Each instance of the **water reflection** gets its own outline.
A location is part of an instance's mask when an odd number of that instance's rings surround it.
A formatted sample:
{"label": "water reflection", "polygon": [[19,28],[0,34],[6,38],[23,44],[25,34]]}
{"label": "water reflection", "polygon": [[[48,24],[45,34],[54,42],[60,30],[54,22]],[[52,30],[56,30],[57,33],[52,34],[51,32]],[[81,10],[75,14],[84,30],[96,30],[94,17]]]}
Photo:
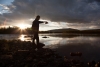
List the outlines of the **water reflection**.
{"label": "water reflection", "polygon": [[67,58],[74,58],[70,56],[70,52],[82,52],[83,55],[82,55],[81,59],[87,62],[88,61],[93,61],[91,60],[99,61],[100,59],[100,48],[99,44],[97,45],[91,45],[91,43],[87,43],[83,42],[85,43],[72,43],[65,45],[61,46],[55,49],[59,52],[59,54],[63,56],[67,56]]}
{"label": "water reflection", "polygon": [[23,34],[21,35],[20,35],[18,39],[22,41],[32,41],[31,37],[26,37],[29,35],[25,35]]}
{"label": "water reflection", "polygon": [[22,41],[25,41],[25,37],[24,39],[25,35],[20,35],[19,39]]}
{"label": "water reflection", "polygon": [[[57,37],[50,35],[45,35],[49,38],[43,38],[43,37],[45,34],[40,35],[42,34],[39,35],[40,41],[40,42],[45,44],[44,48],[48,48],[55,49],[59,54],[63,56],[67,56],[69,58],[73,58],[71,57],[70,56],[70,52],[82,52],[82,54],[83,54],[81,58],[83,59],[81,60],[87,61],[96,60],[96,61],[100,60],[100,37],[85,36],[80,36],[74,37],[76,36],[72,37],[63,37],[55,36]],[[20,39],[22,41],[32,41],[31,36],[32,35],[11,35],[13,34],[9,35],[5,34],[7,35],[0,35],[0,39],[5,39],[9,40],[13,39],[11,40],[16,39]]]}
{"label": "water reflection", "polygon": [[40,38],[42,42],[46,44],[46,46],[44,46],[52,49],[55,49],[59,54],[63,56],[67,56],[67,58],[72,58],[74,57],[70,57],[70,52],[82,52],[83,56],[82,55],[81,59],[87,62],[88,61],[93,61],[91,60],[99,61],[100,59],[100,37],[85,36],[71,37],[72,38],[64,37],[65,38],[61,37],[56,37],[52,36],[54,37],[50,36],[49,37],[48,39],[44,39]]}

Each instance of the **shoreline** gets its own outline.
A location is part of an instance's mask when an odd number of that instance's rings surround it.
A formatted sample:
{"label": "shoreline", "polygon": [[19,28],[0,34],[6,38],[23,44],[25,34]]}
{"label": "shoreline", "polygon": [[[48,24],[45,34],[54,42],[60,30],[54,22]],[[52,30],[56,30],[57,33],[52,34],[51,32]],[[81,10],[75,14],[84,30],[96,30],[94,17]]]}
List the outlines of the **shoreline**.
{"label": "shoreline", "polygon": [[[43,45],[38,49],[37,50],[35,45],[34,47],[31,42],[27,41],[29,42],[17,40],[9,40],[11,41],[4,40],[0,40],[0,45],[1,43],[0,48],[1,52],[0,53],[0,65],[1,65],[0,67],[31,67],[29,66],[33,67],[31,66],[36,67],[36,66],[38,67],[42,66],[43,67],[48,67],[52,66],[57,67],[65,66],[63,67],[69,66],[67,67],[76,66],[83,67],[87,67],[88,65],[81,60],[79,59],[74,58],[73,60],[73,58],[71,59],[67,58],[67,56],[61,57],[63,56],[61,56],[55,51],[49,48],[41,48],[46,45],[41,43],[39,43]],[[91,65],[95,63],[95,65],[97,64],[94,60],[90,62]],[[72,54],[73,56],[76,54]]]}

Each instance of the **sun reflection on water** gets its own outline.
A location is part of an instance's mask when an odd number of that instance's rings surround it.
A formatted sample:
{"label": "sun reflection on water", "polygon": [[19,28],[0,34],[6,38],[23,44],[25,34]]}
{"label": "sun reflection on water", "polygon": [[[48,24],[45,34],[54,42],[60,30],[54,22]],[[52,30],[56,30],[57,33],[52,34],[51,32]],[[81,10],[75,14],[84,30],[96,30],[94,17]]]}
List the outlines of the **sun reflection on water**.
{"label": "sun reflection on water", "polygon": [[19,38],[21,41],[25,41],[25,40],[24,36],[26,36],[22,34]]}
{"label": "sun reflection on water", "polygon": [[31,41],[32,43],[32,38],[28,36],[30,35],[25,35],[24,34],[20,35],[18,39],[20,39],[22,41]]}

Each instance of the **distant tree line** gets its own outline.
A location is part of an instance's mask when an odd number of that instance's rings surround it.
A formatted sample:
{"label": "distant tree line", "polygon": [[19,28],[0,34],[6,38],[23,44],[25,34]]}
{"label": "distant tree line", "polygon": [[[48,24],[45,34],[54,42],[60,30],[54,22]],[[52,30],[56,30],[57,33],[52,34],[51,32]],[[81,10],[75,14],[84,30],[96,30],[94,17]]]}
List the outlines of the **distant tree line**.
{"label": "distant tree line", "polygon": [[[32,34],[32,29],[31,28],[21,29],[18,27],[12,27],[8,26],[10,27],[4,28],[6,27],[0,28],[0,34]],[[39,31],[39,33],[48,33],[48,31]]]}
{"label": "distant tree line", "polygon": [[31,33],[31,28],[27,28],[24,30],[23,28],[23,30],[18,27],[10,27],[10,26],[7,28],[0,28],[0,34],[20,34],[24,33],[22,34],[27,33]]}
{"label": "distant tree line", "polygon": [[[39,33],[63,33],[68,34],[66,33],[73,34],[100,34],[100,29],[96,29],[86,30],[80,30],[74,29],[68,28],[70,29],[58,29],[46,31],[39,31]],[[32,34],[32,29],[31,28],[21,29],[18,27],[10,27],[10,26],[7,28],[0,28],[0,34]]]}

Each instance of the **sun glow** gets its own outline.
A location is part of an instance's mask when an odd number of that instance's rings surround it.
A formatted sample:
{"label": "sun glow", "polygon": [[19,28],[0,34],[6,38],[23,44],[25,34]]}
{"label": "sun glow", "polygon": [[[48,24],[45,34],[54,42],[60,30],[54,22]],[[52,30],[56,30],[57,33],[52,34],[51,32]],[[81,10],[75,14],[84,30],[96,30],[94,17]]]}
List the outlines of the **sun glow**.
{"label": "sun glow", "polygon": [[18,26],[20,29],[24,29],[28,27],[24,24],[18,24]]}

